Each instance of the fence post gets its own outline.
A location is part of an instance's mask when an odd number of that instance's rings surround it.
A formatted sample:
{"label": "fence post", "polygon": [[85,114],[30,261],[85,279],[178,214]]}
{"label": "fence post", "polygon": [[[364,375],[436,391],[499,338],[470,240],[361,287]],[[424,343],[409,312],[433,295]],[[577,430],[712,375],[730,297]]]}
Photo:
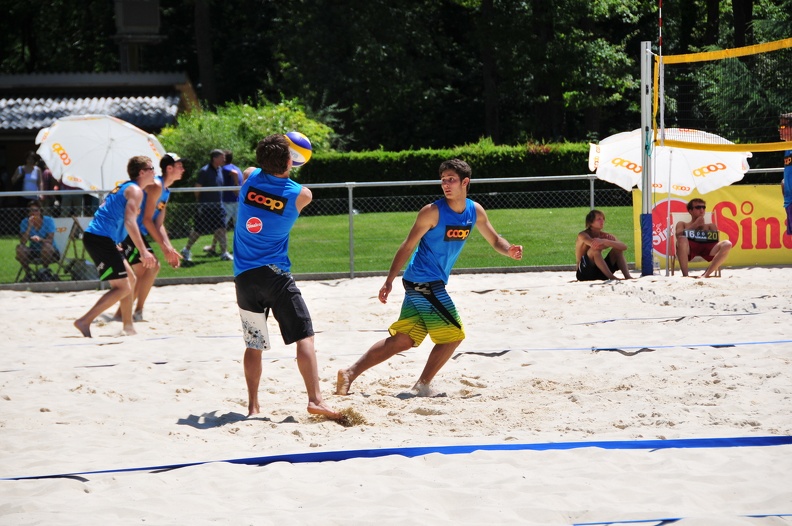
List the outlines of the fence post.
{"label": "fence post", "polygon": [[349,269],[350,267],[349,276],[350,278],[354,278],[354,217],[353,194],[353,187],[354,183],[347,183],[348,193],[348,204],[349,226]]}

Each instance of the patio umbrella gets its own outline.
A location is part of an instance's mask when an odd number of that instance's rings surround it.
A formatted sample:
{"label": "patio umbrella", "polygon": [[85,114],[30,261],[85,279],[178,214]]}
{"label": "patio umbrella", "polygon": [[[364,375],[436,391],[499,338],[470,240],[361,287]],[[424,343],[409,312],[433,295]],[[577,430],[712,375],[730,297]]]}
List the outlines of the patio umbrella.
{"label": "patio umbrella", "polygon": [[[685,196],[696,190],[702,195],[741,180],[749,167],[746,159],[753,155],[749,152],[725,152],[710,150],[699,150],[661,146],[654,146],[651,152],[652,172],[652,192]],[[613,135],[596,144],[590,144],[589,169],[596,172],[599,179],[611,182],[629,191],[636,185],[642,190],[642,151],[641,135],[640,129]],[[695,130],[671,128],[665,130],[665,139],[671,140],[704,142],[714,144],[731,144],[731,142],[714,134]]]}
{"label": "patio umbrella", "polygon": [[123,120],[107,115],[82,115],[61,118],[48,128],[40,129],[35,142],[40,145],[37,151],[55,176],[68,185],[90,191],[111,190],[119,183],[128,180],[126,168],[129,158],[142,154],[151,158],[157,174],[162,174],[158,164],[165,150],[156,137]]}

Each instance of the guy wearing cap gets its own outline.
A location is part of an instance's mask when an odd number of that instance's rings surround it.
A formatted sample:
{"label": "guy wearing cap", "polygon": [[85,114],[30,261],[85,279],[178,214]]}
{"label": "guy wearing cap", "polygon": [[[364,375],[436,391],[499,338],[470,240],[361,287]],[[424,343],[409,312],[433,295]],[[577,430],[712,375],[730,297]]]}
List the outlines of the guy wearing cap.
{"label": "guy wearing cap", "polygon": [[[784,171],[783,172],[782,188],[784,199],[784,207],[786,211],[787,221],[787,228],[786,233],[792,236],[792,149],[784,151],[783,164]],[[779,131],[781,141],[792,141],[792,113],[785,113],[780,116]]]}
{"label": "guy wearing cap", "polygon": [[[200,236],[211,233],[220,246],[221,260],[232,261],[233,257],[227,250],[227,241],[225,223],[225,211],[222,205],[220,191],[208,191],[206,192],[196,192],[196,199],[198,203],[198,207],[194,222],[193,228],[189,234],[187,243],[181,253],[186,261],[192,261],[191,248]],[[225,155],[222,150],[216,149],[210,153],[210,162],[199,170],[195,187],[220,187],[224,186],[223,166],[225,162]]]}
{"label": "guy wearing cap", "polygon": [[[143,200],[141,206],[142,213],[138,215],[137,223],[145,245],[148,252],[153,253],[148,240],[149,234],[159,245],[168,263],[174,268],[179,267],[181,256],[177,250],[172,246],[164,224],[167,203],[170,195],[169,187],[175,182],[181,179],[184,172],[182,160],[176,153],[166,153],[160,161],[162,176],[155,176],[154,181],[143,189]],[[132,268],[137,279],[134,288],[134,296],[137,300],[134,310],[133,321],[138,322],[143,320],[143,310],[146,299],[160,269],[159,260],[153,267],[145,268],[141,262],[141,254],[131,239],[128,235],[122,243],[123,255]],[[120,308],[112,319],[121,320]]]}

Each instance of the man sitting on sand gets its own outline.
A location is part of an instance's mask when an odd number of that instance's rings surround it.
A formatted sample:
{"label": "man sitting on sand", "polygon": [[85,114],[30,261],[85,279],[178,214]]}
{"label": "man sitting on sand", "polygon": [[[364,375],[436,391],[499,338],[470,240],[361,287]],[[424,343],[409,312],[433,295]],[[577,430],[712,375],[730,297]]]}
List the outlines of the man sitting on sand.
{"label": "man sitting on sand", "polygon": [[[617,269],[621,271],[625,279],[631,279],[631,277],[624,254],[627,249],[627,245],[619,240],[613,235],[602,230],[605,220],[605,214],[598,210],[591,210],[586,217],[586,229],[578,234],[576,244],[577,280],[582,281],[611,280],[618,279],[613,272]],[[607,253],[603,252],[609,248]]]}
{"label": "man sitting on sand", "polygon": [[677,248],[677,257],[682,275],[688,278],[688,266],[690,259],[700,256],[711,263],[700,277],[705,278],[712,277],[718,270],[728,255],[732,247],[732,243],[727,240],[719,241],[718,230],[715,224],[705,222],[706,204],[704,200],[697,198],[688,202],[687,209],[693,219],[689,222],[680,221],[675,228]]}

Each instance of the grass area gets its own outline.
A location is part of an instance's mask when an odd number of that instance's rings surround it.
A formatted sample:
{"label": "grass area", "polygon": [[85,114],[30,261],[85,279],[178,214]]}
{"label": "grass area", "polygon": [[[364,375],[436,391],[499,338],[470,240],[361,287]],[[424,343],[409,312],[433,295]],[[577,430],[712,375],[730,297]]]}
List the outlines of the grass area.
{"label": "grass area", "polygon": [[[498,232],[511,242],[524,245],[524,257],[522,261],[514,261],[496,253],[479,233],[473,233],[463,250],[455,268],[483,268],[490,267],[574,265],[574,244],[577,233],[583,229],[587,208],[554,208],[550,209],[508,209],[487,211],[490,221]],[[296,222],[293,232],[290,249],[293,273],[348,272],[350,259],[349,240],[349,219],[347,215],[303,217]],[[416,217],[416,212],[362,214],[354,216],[354,249],[355,271],[387,271],[397,249],[406,236]],[[204,255],[202,247],[211,243],[211,235],[199,238],[192,249],[194,264],[174,270],[164,265],[158,277],[217,276],[229,276],[233,274],[232,263]],[[628,261],[634,261],[632,208],[628,207],[602,207],[607,217],[606,230],[629,244]],[[0,239],[0,283],[12,283],[19,267],[14,258],[17,237],[6,236]],[[186,239],[171,240],[177,249],[183,249]],[[155,254],[164,262],[158,246],[154,245]],[[229,248],[232,244],[233,232],[228,233]]]}

